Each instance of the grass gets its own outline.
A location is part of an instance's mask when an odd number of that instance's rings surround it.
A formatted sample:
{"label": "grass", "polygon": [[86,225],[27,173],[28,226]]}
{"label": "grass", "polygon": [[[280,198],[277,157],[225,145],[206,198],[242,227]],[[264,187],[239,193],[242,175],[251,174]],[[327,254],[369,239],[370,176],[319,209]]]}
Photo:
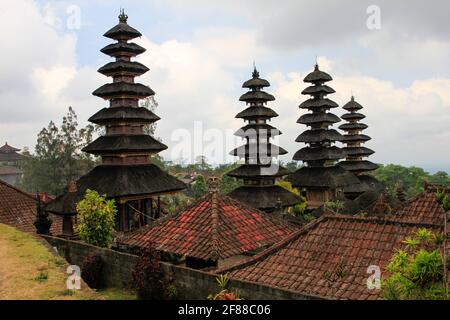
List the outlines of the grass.
{"label": "grass", "polygon": [[113,288],[109,288],[111,289],[98,290],[97,292],[100,296],[106,300],[137,300],[137,298],[136,294],[126,291],[119,289]]}
{"label": "grass", "polygon": [[67,275],[65,271],[67,267],[67,263],[61,258],[54,255],[41,243],[32,235],[20,232],[13,228],[4,225],[0,225],[0,300],[82,300],[105,299],[100,295],[96,293],[83,284],[81,290],[73,291],[68,291],[66,285]]}

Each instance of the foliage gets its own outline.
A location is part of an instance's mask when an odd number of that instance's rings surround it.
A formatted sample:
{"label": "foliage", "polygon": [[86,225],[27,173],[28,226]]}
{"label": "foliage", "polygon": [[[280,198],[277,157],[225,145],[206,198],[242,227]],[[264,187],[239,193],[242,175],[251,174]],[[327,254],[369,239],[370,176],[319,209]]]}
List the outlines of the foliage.
{"label": "foliage", "polygon": [[[141,107],[145,108],[152,112],[156,112],[155,111],[159,105],[154,96],[153,96],[146,98],[141,101],[140,106]],[[154,136],[156,130],[157,124],[155,121],[154,123],[146,125],[145,125],[144,129],[144,133],[148,135]]]}
{"label": "foliage", "polygon": [[276,184],[287,190],[301,197],[303,201],[293,207],[289,208],[288,213],[294,216],[301,218],[306,222],[310,222],[314,220],[316,218],[306,213],[307,204],[306,199],[304,199],[301,195],[299,190],[293,187],[291,183],[287,181],[280,181]]}
{"label": "foliage", "polygon": [[102,285],[102,272],[104,265],[102,258],[99,254],[92,253],[85,258],[81,269],[82,273],[81,275],[83,279],[90,288],[100,289]]}
{"label": "foliage", "polygon": [[202,197],[207,194],[208,190],[208,186],[206,182],[204,177],[201,175],[199,175],[192,185],[192,189],[194,198],[198,199]]}
{"label": "foliage", "polygon": [[436,192],[436,198],[437,200],[442,206],[445,211],[446,212],[450,211],[450,197],[445,190],[440,190]]}
{"label": "foliage", "polygon": [[141,255],[136,264],[132,272],[133,284],[134,288],[136,291],[139,299],[144,300],[164,300],[164,275],[160,265],[160,252],[154,248],[153,244],[149,244],[144,250],[143,248]]}
{"label": "foliage", "polygon": [[191,203],[192,199],[184,194],[185,193],[181,192],[178,193],[161,197],[161,200],[164,205],[164,209],[165,213],[170,214],[175,214],[179,212],[181,210],[186,207]]}
{"label": "foliage", "polygon": [[221,178],[219,182],[219,190],[222,195],[226,195],[243,185],[243,181],[230,177],[225,174]]}
{"label": "foliage", "polygon": [[437,172],[436,174],[432,175],[420,168],[416,167],[405,167],[398,165],[390,164],[384,166],[380,164],[380,168],[374,172],[374,176],[380,181],[384,183],[388,192],[395,197],[397,188],[401,186],[404,190],[408,198],[415,196],[423,191],[424,182],[440,184],[450,186],[450,176],[445,172]]}
{"label": "foliage", "polygon": [[238,292],[234,292],[230,291],[227,287],[228,287],[229,280],[228,275],[220,275],[220,276],[216,278],[219,288],[219,293],[215,294],[212,294],[208,296],[208,300],[242,300]]}
{"label": "foliage", "polygon": [[345,205],[346,204],[342,201],[338,200],[334,201],[326,201],[325,204],[325,208],[326,208],[333,211],[338,214],[344,209]]}
{"label": "foliage", "polygon": [[443,257],[439,248],[442,244],[442,236],[436,234],[426,229],[420,229],[411,237],[406,238],[404,242],[406,246],[404,250],[398,249],[391,259],[387,269],[390,275],[383,284],[383,291],[385,299],[392,300],[441,300],[450,298],[444,285],[444,270]]}
{"label": "foliage", "polygon": [[115,224],[115,218],[117,211],[114,200],[106,200],[106,196],[100,196],[97,192],[88,189],[84,199],[78,203],[77,208],[79,223],[77,227],[77,231],[81,239],[87,243],[101,247],[110,248],[112,244]]}
{"label": "foliage", "polygon": [[74,110],[70,107],[68,113],[63,119],[61,127],[57,127],[53,121],[49,123],[47,128],[42,129],[38,136],[34,154],[27,153],[27,158],[24,163],[23,169],[24,173],[22,180],[18,182],[18,186],[25,191],[32,192],[40,191],[55,195],[61,194],[69,183],[76,180],[94,167],[96,163],[92,157],[82,152],[81,149],[91,142],[94,130],[94,126],[90,125],[81,129],[78,128],[77,117]]}

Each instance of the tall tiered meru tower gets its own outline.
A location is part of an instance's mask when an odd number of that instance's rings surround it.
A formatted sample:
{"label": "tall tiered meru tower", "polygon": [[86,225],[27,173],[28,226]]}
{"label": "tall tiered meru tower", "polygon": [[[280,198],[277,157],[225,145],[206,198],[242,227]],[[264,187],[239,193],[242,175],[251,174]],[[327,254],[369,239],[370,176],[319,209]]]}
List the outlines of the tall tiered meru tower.
{"label": "tall tiered meru tower", "polygon": [[308,209],[315,209],[321,206],[326,202],[334,199],[334,198],[343,196],[344,188],[351,185],[360,183],[356,176],[337,165],[337,161],[346,157],[346,153],[341,149],[334,145],[335,141],[340,141],[344,138],[340,133],[330,127],[334,124],[340,122],[340,118],[329,111],[330,109],[339,107],[335,102],[327,98],[328,95],[335,93],[335,90],[324,84],[333,80],[330,75],[320,70],[317,64],[314,71],[305,77],[304,82],[313,84],[302,92],[303,95],[310,95],[312,98],[307,100],[300,105],[300,109],[304,109],[312,111],[300,117],[298,123],[306,125],[311,129],[304,132],[297,138],[296,142],[304,143],[308,145],[295,153],[293,160],[302,161],[306,165],[295,173],[290,175],[288,180],[292,182],[293,186],[300,189],[305,192],[308,204]]}
{"label": "tall tiered meru tower", "polygon": [[361,183],[344,189],[346,196],[352,199],[357,197],[358,195],[375,188],[379,183],[375,178],[367,174],[366,173],[376,170],[379,166],[369,161],[364,159],[375,153],[373,150],[363,146],[363,144],[372,139],[368,136],[363,134],[361,132],[369,127],[365,124],[359,122],[367,117],[359,112],[363,108],[352,96],[351,100],[342,108],[349,112],[340,117],[348,122],[338,128],[342,130],[346,132],[346,133],[341,141],[347,146],[342,149],[348,154],[346,160],[339,163],[340,166],[356,175],[359,179]]}
{"label": "tall tiered meru tower", "polygon": [[76,203],[83,198],[86,189],[94,190],[116,200],[119,212],[116,223],[118,230],[123,231],[134,229],[146,224],[151,220],[159,218],[161,210],[160,196],[184,190],[185,186],[182,182],[164,172],[158,167],[151,163],[151,157],[168,147],[144,132],[145,127],[161,119],[147,109],[139,106],[139,100],[155,95],[154,91],[143,84],[135,83],[135,77],[145,74],[149,69],[142,64],[130,59],[145,52],[144,48],[129,41],[143,35],[127,24],[127,15],[122,11],[119,17],[119,24],[107,32],[104,36],[118,42],[107,46],[100,51],[116,59],[99,69],[100,74],[113,78],[113,82],[105,85],[96,90],[93,94],[110,102],[108,107],[103,109],[88,120],[93,123],[105,127],[105,134],[83,149],[83,151],[101,157],[102,163],[85,176],[81,178],[70,188],[68,193],[59,197],[46,207],[46,211],[64,215],[76,215]]}
{"label": "tall tiered meru tower", "polygon": [[241,128],[235,135],[246,140],[246,144],[232,151],[230,154],[245,159],[245,164],[230,172],[228,175],[243,180],[244,185],[231,192],[229,196],[237,200],[267,212],[272,212],[279,206],[284,208],[293,206],[303,201],[300,197],[275,184],[277,179],[287,175],[288,171],[284,168],[272,162],[273,158],[286,154],[286,150],[271,143],[271,138],[280,135],[280,131],[267,123],[273,118],[279,116],[276,112],[266,106],[268,102],[275,100],[274,96],[262,90],[271,85],[268,81],[260,78],[260,74],[255,68],[251,79],[244,83],[242,86],[250,91],[241,96],[240,101],[245,102],[248,107],[235,117],[242,119],[247,122],[247,125]]}

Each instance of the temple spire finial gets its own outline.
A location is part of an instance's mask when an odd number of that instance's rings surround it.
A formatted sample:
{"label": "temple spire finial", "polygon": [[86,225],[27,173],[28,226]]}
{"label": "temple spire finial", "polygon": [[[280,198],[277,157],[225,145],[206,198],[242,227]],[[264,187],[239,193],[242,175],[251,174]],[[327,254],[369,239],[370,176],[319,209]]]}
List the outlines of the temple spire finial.
{"label": "temple spire finial", "polygon": [[256,63],[254,59],[253,64],[254,70],[252,75],[254,79],[255,78],[259,78],[260,74],[257,69],[256,67]]}
{"label": "temple spire finial", "polygon": [[122,23],[127,23],[128,17],[126,14],[124,9],[122,7],[120,10],[119,21]]}

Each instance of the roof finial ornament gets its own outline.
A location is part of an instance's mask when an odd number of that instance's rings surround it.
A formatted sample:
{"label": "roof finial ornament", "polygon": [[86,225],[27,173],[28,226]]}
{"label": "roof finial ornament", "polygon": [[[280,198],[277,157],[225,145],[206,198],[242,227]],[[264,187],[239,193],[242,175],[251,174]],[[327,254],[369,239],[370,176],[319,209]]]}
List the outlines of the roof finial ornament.
{"label": "roof finial ornament", "polygon": [[128,17],[125,13],[125,11],[122,7],[120,10],[119,21],[122,23],[127,23]]}
{"label": "roof finial ornament", "polygon": [[255,59],[253,62],[254,69],[253,74],[252,73],[253,78],[259,78],[260,74],[257,69],[256,66]]}
{"label": "roof finial ornament", "polygon": [[316,55],[315,58],[315,71],[319,71],[318,59],[318,55]]}

